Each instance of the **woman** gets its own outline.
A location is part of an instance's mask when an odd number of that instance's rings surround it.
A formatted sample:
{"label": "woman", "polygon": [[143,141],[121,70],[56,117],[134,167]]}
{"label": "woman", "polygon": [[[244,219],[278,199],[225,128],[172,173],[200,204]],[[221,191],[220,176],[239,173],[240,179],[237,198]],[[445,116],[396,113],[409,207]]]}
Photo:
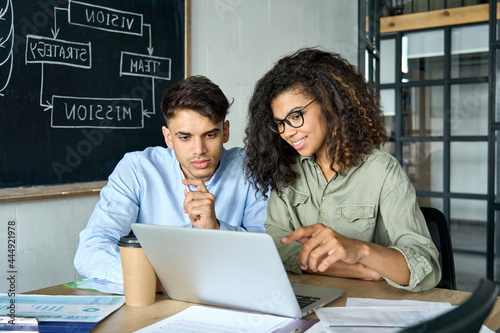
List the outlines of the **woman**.
{"label": "woman", "polygon": [[383,115],[374,92],[354,66],[336,54],[314,49],[304,49],[282,59],[258,81],[251,99],[245,142],[246,148],[246,174],[255,180],[255,184],[264,194],[271,188],[266,226],[267,231],[274,239],[287,270],[299,273],[304,272],[369,280],[384,279],[393,286],[413,291],[432,289],[439,281],[441,275],[437,250],[432,241],[417,202],[414,188],[396,159],[379,149],[386,141]]}

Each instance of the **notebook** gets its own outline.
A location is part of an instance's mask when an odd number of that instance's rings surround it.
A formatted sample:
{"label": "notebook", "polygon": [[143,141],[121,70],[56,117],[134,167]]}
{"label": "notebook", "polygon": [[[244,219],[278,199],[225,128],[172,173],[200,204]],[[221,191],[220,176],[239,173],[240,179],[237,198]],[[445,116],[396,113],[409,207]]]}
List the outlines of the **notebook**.
{"label": "notebook", "polygon": [[[186,228],[144,224],[133,224],[132,228],[164,287],[169,297],[173,299],[204,304],[214,305],[296,318],[300,318],[327,304],[342,295],[344,291],[339,289],[290,283],[272,238],[264,233],[226,231],[207,229]],[[300,301],[300,307],[296,295],[304,296],[307,301]]]}

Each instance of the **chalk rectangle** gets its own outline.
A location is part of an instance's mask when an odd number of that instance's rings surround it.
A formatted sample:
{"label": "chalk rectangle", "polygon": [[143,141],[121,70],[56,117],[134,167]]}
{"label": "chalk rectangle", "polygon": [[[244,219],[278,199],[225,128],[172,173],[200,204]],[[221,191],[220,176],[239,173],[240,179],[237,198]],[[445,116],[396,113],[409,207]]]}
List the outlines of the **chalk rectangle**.
{"label": "chalk rectangle", "polygon": [[100,30],[125,34],[143,36],[143,16],[140,14],[118,10],[116,9],[102,6],[98,6],[78,1],[69,1],[69,21],[71,24],[78,25]]}
{"label": "chalk rectangle", "polygon": [[170,80],[171,74],[171,59],[169,58],[155,56],[128,52],[121,52],[120,71],[120,75],[147,77],[166,80]]}
{"label": "chalk rectangle", "polygon": [[26,63],[44,63],[62,65],[73,67],[85,68],[90,69],[92,65],[91,61],[92,57],[91,50],[91,43],[82,43],[33,35],[26,35],[26,54],[25,59]]}
{"label": "chalk rectangle", "polygon": [[51,126],[55,128],[102,128],[125,129],[138,129],[144,127],[143,106],[143,100],[135,98],[102,98],[82,97],[60,96],[54,95],[52,99],[52,121]]}

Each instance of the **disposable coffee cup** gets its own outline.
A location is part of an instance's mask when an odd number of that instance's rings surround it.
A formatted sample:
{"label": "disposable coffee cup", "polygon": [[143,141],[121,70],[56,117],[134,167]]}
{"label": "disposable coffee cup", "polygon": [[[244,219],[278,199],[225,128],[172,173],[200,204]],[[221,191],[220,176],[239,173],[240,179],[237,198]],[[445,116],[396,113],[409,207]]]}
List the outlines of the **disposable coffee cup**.
{"label": "disposable coffee cup", "polygon": [[135,235],[122,236],[118,244],[120,251],[123,275],[124,288],[126,304],[129,306],[144,306],[153,304],[155,300],[156,286],[156,274],[145,253]]}

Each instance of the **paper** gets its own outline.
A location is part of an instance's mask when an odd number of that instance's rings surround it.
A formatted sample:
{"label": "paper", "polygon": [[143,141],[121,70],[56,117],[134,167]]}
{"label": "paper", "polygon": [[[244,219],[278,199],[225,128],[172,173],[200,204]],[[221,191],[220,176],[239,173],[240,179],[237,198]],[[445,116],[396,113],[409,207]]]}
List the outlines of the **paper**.
{"label": "paper", "polygon": [[[357,298],[348,298],[346,303],[346,307],[351,306],[377,306],[381,305],[386,306],[395,306],[397,307],[411,305],[438,305],[440,304],[444,306],[451,306],[451,303],[447,302],[431,302],[411,300],[383,300],[379,299]],[[483,324],[479,333],[495,333],[484,325]]]}
{"label": "paper", "polygon": [[495,333],[495,332],[484,325],[483,324],[479,332],[480,333]]}
{"label": "paper", "polygon": [[10,317],[0,317],[0,332],[25,333],[30,333],[28,332],[36,333],[40,333],[38,322],[35,318],[21,318],[17,317],[13,319]]}
{"label": "paper", "polygon": [[67,283],[63,285],[72,288],[84,289],[96,291],[105,293],[112,294],[124,295],[124,289],[123,284],[110,282],[105,280],[97,280],[83,279],[83,280]]}
{"label": "paper", "polygon": [[138,333],[182,332],[199,333],[211,332],[214,333],[257,332],[262,333],[271,332],[291,323],[295,319],[289,318],[241,311],[194,305],[179,313],[135,332]]}
{"label": "paper", "polygon": [[394,306],[398,307],[403,306],[423,306],[432,305],[432,306],[436,305],[441,306],[439,305],[451,307],[451,303],[447,302],[432,302],[412,300],[388,300],[382,299],[360,298],[348,298],[346,302],[346,307],[357,306]]}
{"label": "paper", "polygon": [[319,322],[307,330],[307,333],[324,333],[326,332],[321,322]]}
{"label": "paper", "polygon": [[335,327],[394,327],[399,328],[411,326],[431,319],[452,309],[451,307],[437,306],[406,306],[398,308],[390,306],[378,306],[376,307],[337,307],[323,308],[316,311],[318,317],[324,326]]}
{"label": "paper", "polygon": [[54,296],[40,295],[18,294],[14,298],[6,296],[8,294],[0,294],[0,316],[8,316],[13,314],[17,317],[33,317],[37,318],[39,322],[49,321],[54,322],[80,322],[97,323],[122,306],[125,302],[124,296]]}
{"label": "paper", "polygon": [[[314,333],[346,333],[365,332],[369,329],[370,333],[386,333],[399,332],[401,328],[415,325],[422,321],[427,321],[455,308],[456,307],[447,302],[431,302],[408,300],[387,300],[360,298],[348,298],[344,308],[338,307],[323,308],[315,311],[323,328],[322,332],[316,324]],[[487,333],[494,332],[483,325],[479,333]]]}

